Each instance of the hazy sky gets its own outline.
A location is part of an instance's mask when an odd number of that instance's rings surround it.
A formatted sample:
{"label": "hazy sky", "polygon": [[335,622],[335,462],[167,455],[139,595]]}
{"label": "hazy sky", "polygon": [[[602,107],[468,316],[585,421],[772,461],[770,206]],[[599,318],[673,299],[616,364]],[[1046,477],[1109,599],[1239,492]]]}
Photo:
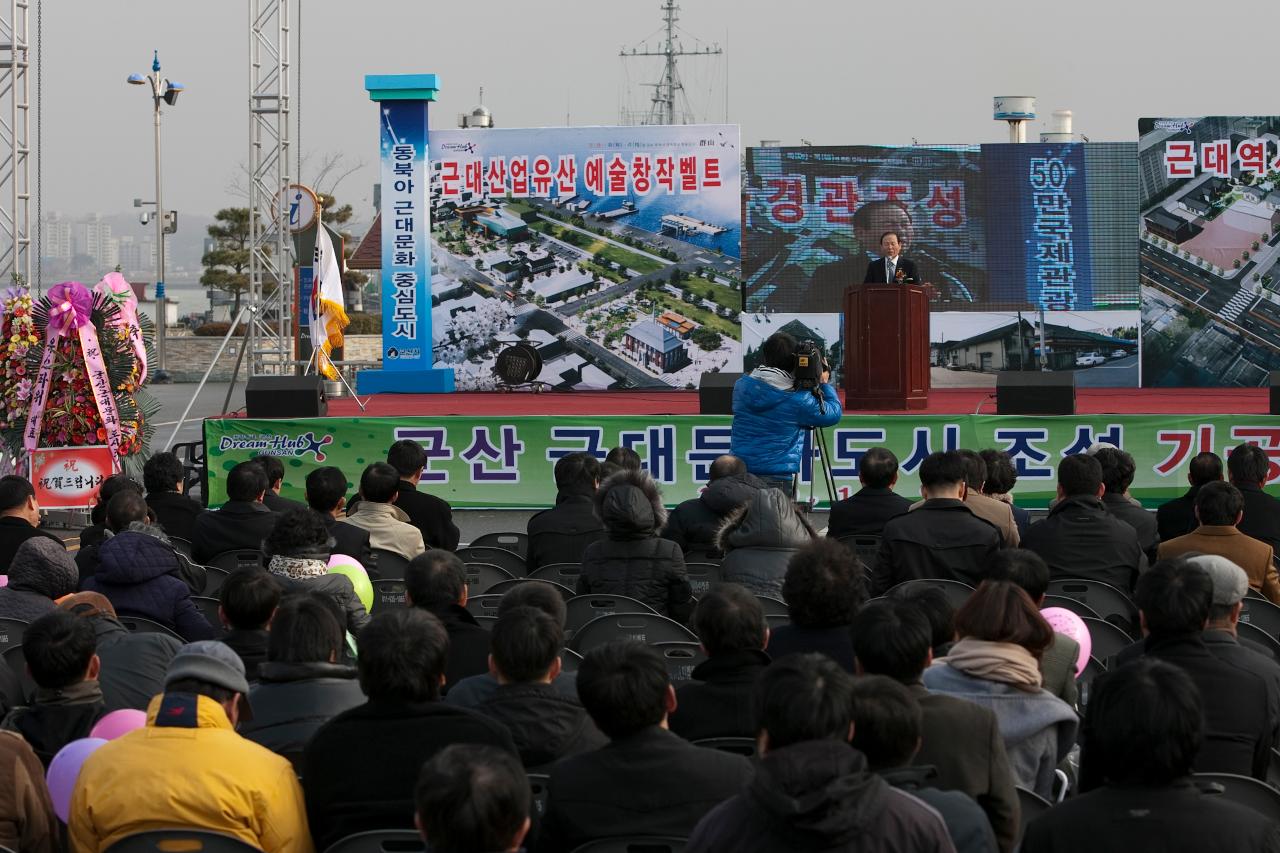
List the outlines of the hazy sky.
{"label": "hazy sky", "polygon": [[[997,2],[826,0],[683,0],[680,21],[688,48],[696,38],[728,48],[722,65],[689,60],[684,73],[693,97],[715,122],[724,119],[723,74],[728,73],[728,121],[740,124],[746,146],[765,138],[819,144],[1004,141],[1008,130],[990,118],[993,94],[1035,94],[1044,121],[1055,107],[1074,109],[1077,129],[1095,141],[1134,139],[1140,115],[1258,114],[1274,110],[1275,52],[1258,34],[1277,17],[1255,0],[1137,2],[1102,0]],[[458,114],[476,105],[478,86],[501,127],[562,125],[568,107],[573,124],[616,124],[626,75],[617,51],[655,33],[661,24],[660,0],[397,0],[302,0],[301,28],[301,151],[314,162],[327,153],[362,167],[337,189],[344,199],[368,205],[376,175],[377,115],[363,88],[364,73],[437,73],[442,87],[431,125],[453,128]],[[142,87],[126,86],[128,73],[149,70],[152,48],[159,48],[165,74],[188,86],[176,107],[165,112],[166,206],[200,216],[239,202],[227,186],[247,161],[248,7],[244,0],[46,0],[43,27],[43,208],[71,214],[125,211],[135,196],[153,196],[152,106]],[[629,60],[632,83],[652,78]]]}

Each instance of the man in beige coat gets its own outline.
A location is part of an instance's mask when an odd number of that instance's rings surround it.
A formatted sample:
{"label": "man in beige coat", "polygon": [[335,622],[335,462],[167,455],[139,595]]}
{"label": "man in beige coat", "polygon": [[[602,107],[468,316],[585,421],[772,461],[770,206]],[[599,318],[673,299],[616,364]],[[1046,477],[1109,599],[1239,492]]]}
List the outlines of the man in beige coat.
{"label": "man in beige coat", "polygon": [[355,511],[345,519],[346,523],[368,530],[370,548],[385,550],[400,554],[408,561],[426,551],[421,531],[410,523],[408,515],[394,505],[399,486],[400,474],[387,463],[378,462],[367,466],[360,479],[360,501]]}

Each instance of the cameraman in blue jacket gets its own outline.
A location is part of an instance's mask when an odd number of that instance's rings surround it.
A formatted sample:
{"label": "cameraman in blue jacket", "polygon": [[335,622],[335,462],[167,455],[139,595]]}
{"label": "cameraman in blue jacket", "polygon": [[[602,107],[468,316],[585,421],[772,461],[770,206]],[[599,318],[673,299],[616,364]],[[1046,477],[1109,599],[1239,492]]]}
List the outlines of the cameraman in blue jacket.
{"label": "cameraman in blue jacket", "polygon": [[843,413],[835,388],[829,382],[830,374],[824,361],[820,384],[816,389],[796,389],[794,372],[797,360],[797,342],[791,335],[778,331],[765,341],[762,348],[763,365],[737,381],[733,394],[733,416],[730,453],[744,460],[749,472],[795,497],[795,475],[800,471],[806,430],[811,427],[825,427],[837,424]]}

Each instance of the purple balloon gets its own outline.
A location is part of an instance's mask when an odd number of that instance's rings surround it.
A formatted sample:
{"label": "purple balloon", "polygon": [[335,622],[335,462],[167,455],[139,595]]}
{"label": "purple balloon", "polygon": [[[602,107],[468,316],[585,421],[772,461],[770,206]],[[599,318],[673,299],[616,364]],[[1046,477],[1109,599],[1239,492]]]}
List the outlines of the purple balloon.
{"label": "purple balloon", "polygon": [[64,746],[54,757],[49,766],[46,777],[48,786],[55,812],[64,823],[69,822],[69,809],[78,776],[84,762],[92,753],[109,741],[102,738],[89,737],[72,741]]}
{"label": "purple balloon", "polygon": [[99,738],[107,740],[113,740],[133,730],[144,727],[146,723],[146,712],[138,709],[126,708],[110,712],[104,716],[95,724],[90,733],[90,738]]}

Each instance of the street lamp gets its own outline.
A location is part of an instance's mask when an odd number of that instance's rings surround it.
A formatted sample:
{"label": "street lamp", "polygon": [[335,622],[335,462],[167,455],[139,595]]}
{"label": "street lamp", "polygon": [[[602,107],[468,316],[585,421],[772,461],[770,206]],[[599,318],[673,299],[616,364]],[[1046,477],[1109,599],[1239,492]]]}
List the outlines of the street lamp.
{"label": "street lamp", "polygon": [[167,318],[164,282],[165,262],[164,234],[176,232],[176,216],[171,212],[166,211],[163,205],[161,167],[161,102],[173,106],[185,86],[160,76],[160,66],[157,50],[153,57],[152,74],[144,75],[135,73],[128,76],[127,82],[132,85],[150,85],[153,97],[154,111],[156,193],[156,227],[157,273],[156,277],[157,333],[156,342],[158,363],[157,374],[165,370],[165,337]]}

